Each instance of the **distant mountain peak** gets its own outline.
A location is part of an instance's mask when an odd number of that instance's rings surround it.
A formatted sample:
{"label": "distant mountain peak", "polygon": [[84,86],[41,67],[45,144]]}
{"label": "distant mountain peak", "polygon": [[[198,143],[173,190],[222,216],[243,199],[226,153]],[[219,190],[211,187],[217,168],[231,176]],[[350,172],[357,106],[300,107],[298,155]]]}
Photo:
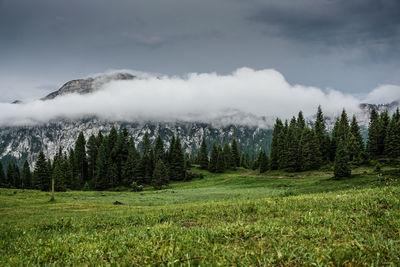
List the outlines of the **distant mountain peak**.
{"label": "distant mountain peak", "polygon": [[103,74],[95,77],[91,77],[84,79],[78,79],[69,81],[63,85],[60,89],[49,94],[45,97],[40,100],[48,100],[56,98],[56,97],[73,93],[85,94],[93,92],[98,90],[104,85],[109,82],[113,81],[122,80],[132,80],[138,77],[130,73],[124,72],[119,72],[117,73]]}

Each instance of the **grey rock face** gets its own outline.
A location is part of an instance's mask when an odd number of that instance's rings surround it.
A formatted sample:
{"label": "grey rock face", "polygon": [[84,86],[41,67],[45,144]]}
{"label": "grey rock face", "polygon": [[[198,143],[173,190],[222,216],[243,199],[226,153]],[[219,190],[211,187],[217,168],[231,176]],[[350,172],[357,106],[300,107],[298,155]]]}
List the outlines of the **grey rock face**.
{"label": "grey rock face", "polygon": [[108,74],[102,75],[92,78],[72,80],[64,84],[60,89],[56,91],[51,93],[41,100],[46,100],[53,99],[59,96],[74,93],[85,94],[93,92],[100,89],[103,85],[111,81],[116,80],[131,80],[137,77],[133,75],[128,73],[116,73],[112,74]]}

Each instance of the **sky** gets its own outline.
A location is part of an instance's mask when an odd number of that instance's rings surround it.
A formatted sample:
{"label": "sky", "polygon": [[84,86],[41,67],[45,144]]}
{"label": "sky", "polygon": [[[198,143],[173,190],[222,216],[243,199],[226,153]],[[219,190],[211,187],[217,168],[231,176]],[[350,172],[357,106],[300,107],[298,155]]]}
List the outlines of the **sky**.
{"label": "sky", "polygon": [[199,1],[177,0],[0,0],[0,102],[10,102],[16,99],[27,101],[37,99],[57,89],[68,80],[85,77],[110,70],[125,69],[164,74],[170,77],[185,77],[190,73],[221,76],[232,75],[246,66],[254,71],[273,70],[280,74],[290,86],[316,87],[326,95],[331,90],[361,100],[376,102],[400,95],[400,1],[396,0],[246,0],[205,0]]}

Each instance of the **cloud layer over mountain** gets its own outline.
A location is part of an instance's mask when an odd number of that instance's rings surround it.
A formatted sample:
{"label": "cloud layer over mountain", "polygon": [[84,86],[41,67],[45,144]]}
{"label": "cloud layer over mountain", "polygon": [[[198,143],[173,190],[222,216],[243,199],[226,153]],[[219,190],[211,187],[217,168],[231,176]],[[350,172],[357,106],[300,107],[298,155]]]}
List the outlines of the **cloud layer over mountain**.
{"label": "cloud layer over mountain", "polygon": [[[39,100],[21,104],[0,104],[0,125],[22,125],[40,123],[59,118],[78,118],[89,115],[95,115],[103,119],[114,120],[147,120],[170,121],[178,120],[211,122],[219,119],[220,116],[226,116],[227,111],[238,110],[260,116],[289,118],[300,110],[307,116],[314,114],[319,104],[326,114],[337,114],[344,108],[350,113],[357,112],[360,100],[353,96],[331,89],[324,90],[314,87],[299,85],[292,85],[287,82],[282,74],[272,69],[258,70],[247,68],[241,68],[229,75],[219,75],[215,73],[191,73],[184,77],[170,76],[147,76],[142,79],[126,81],[113,81],[107,84],[99,91],[86,95],[71,94],[46,101]],[[372,91],[366,98],[370,100],[375,98],[387,101],[400,96],[397,86],[383,86]],[[258,124],[251,120],[249,116],[242,116],[237,119],[236,123],[249,124]]]}

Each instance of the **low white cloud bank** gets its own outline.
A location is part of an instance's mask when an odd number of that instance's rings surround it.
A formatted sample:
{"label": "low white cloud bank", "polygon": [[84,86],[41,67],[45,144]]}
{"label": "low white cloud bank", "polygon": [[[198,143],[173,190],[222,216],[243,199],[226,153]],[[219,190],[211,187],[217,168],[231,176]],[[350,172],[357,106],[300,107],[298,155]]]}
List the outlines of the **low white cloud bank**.
{"label": "low white cloud bank", "polygon": [[[36,101],[20,104],[0,104],[0,125],[23,125],[47,122],[52,119],[63,118],[75,119],[84,116],[95,115],[102,119],[135,121],[144,120],[173,121],[177,120],[211,122],[218,120],[222,116],[229,117],[233,110],[239,110],[245,113],[259,116],[289,118],[302,110],[305,116],[315,115],[318,105],[322,106],[324,113],[337,115],[344,108],[350,113],[357,113],[360,100],[351,95],[342,93],[333,89],[323,90],[318,88],[299,85],[290,85],[279,72],[271,69],[263,70],[255,70],[247,68],[241,68],[229,75],[219,75],[215,73],[189,74],[184,77],[156,76],[148,76],[143,79],[124,81],[113,81],[107,84],[99,91],[86,95],[71,94],[46,101]],[[238,116],[235,112],[236,123],[249,124],[258,124],[252,120],[252,115]],[[384,96],[381,90],[374,91],[369,95],[376,98],[375,94]]]}
{"label": "low white cloud bank", "polygon": [[393,101],[400,101],[400,86],[394,85],[382,85],[372,90],[367,96],[364,101],[364,102],[368,103],[379,104],[386,103],[390,103]]}

